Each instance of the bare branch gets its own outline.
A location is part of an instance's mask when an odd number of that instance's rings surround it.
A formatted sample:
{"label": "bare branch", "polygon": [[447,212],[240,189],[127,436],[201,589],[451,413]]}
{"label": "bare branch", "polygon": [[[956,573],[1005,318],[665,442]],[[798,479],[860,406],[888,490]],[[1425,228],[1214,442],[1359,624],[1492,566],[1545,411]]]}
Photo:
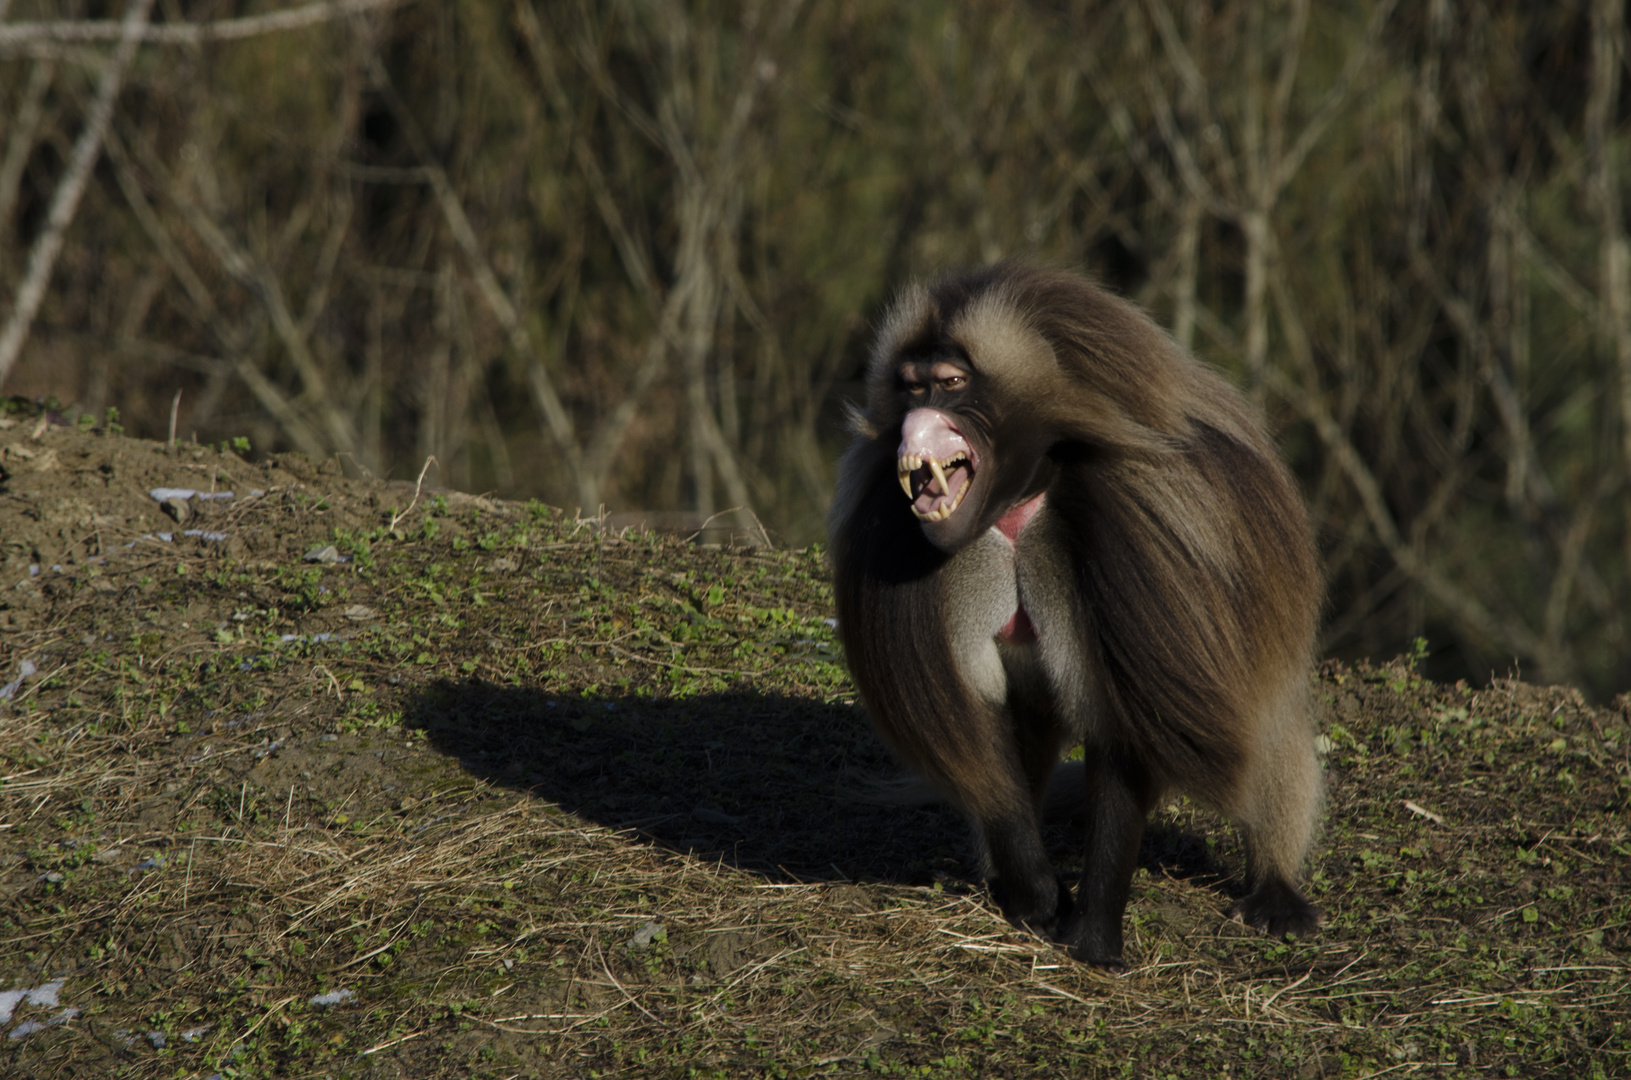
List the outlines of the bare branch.
{"label": "bare branch", "polygon": [[1359,496],[1373,531],[1403,574],[1421,584],[1427,593],[1452,612],[1466,626],[1475,628],[1489,639],[1517,652],[1546,659],[1552,655],[1545,641],[1520,622],[1499,618],[1432,564],[1402,536],[1373,472],[1320,400],[1272,369],[1267,375],[1275,391],[1283,395],[1308,420]]}
{"label": "bare branch", "polygon": [[[209,42],[237,40],[269,33],[301,29],[340,18],[403,5],[412,0],[321,0],[300,7],[262,15],[200,23],[169,23],[143,26],[135,37],[138,44],[195,45]],[[122,23],[109,20],[24,21],[0,27],[0,53],[41,42],[60,43],[90,43],[123,40]]]}
{"label": "bare branch", "polygon": [[[573,157],[585,178],[589,192],[618,250],[631,281],[654,309],[658,306],[660,292],[647,255],[636,241],[611,193],[612,189],[591,150],[580,125],[574,124],[571,139]],[[569,122],[575,113],[546,44],[536,13],[528,0],[515,0],[516,17],[536,69],[562,122]],[[596,81],[605,89],[605,81],[597,77]],[[602,75],[597,66],[591,75]]]}
{"label": "bare branch", "polygon": [[[1621,67],[1626,53],[1625,0],[1594,0],[1591,10],[1592,36],[1592,64],[1591,87],[1585,112],[1585,130],[1590,173],[1586,187],[1597,212],[1599,232],[1599,333],[1614,358],[1619,384],[1621,452],[1625,468],[1631,473],[1631,240],[1626,233],[1620,194],[1621,183],[1615,150],[1610,143],[1620,94]],[[1631,524],[1628,523],[1626,551],[1631,560]]]}
{"label": "bare branch", "polygon": [[[1198,156],[1175,116],[1172,104],[1157,78],[1153,65],[1144,65],[1143,80],[1163,137],[1167,141],[1192,196],[1204,199],[1214,213],[1232,218],[1242,201],[1238,177],[1234,174],[1232,158],[1227,153],[1220,155],[1220,171],[1225,190],[1221,196],[1207,181]],[[1185,98],[1196,109],[1196,122],[1201,131],[1224,138],[1223,127],[1216,123],[1209,109],[1210,92],[1189,50],[1185,47],[1175,21],[1163,0],[1149,0],[1148,6],[1166,55],[1179,76],[1184,88]]]}
{"label": "bare branch", "polygon": [[73,219],[97,158],[126,74],[138,48],[140,32],[148,20],[154,0],[132,0],[121,25],[118,45],[105,65],[95,101],[73,151],[68,168],[54,194],[46,225],[31,250],[28,268],[9,319],[0,335],[0,386],[16,361],[40,306],[67,229]]}
{"label": "bare branch", "polygon": [[1290,182],[1348,98],[1358,77],[1368,65],[1394,8],[1397,0],[1383,0],[1373,13],[1371,21],[1362,40],[1352,49],[1337,80],[1321,100],[1291,147],[1274,165],[1270,181],[1271,190],[1277,192]]}
{"label": "bare branch", "polygon": [[189,226],[227,271],[261,300],[277,337],[299,373],[303,388],[303,397],[314,405],[326,430],[332,449],[344,451],[354,449],[356,442],[356,430],[343,406],[329,390],[322,365],[312,351],[306,334],[291,309],[284,288],[270,266],[240,246],[204,211],[173,186],[169,192],[175,207],[183,216]]}
{"label": "bare branch", "polygon": [[585,471],[574,423],[513,302],[500,284],[479,239],[444,169],[432,156],[429,145],[415,119],[398,94],[376,51],[368,59],[375,86],[385,95],[415,156],[419,158],[448,227],[465,255],[482,298],[504,332],[513,350],[527,365],[529,380],[549,433],[563,456],[570,479],[583,507],[599,506],[599,494]]}
{"label": "bare branch", "polygon": [[1281,64],[1269,110],[1268,154],[1270,160],[1280,160],[1284,147],[1285,126],[1295,87],[1296,75],[1302,55],[1302,47],[1307,28],[1310,5],[1309,0],[1293,0],[1290,21],[1282,51]]}

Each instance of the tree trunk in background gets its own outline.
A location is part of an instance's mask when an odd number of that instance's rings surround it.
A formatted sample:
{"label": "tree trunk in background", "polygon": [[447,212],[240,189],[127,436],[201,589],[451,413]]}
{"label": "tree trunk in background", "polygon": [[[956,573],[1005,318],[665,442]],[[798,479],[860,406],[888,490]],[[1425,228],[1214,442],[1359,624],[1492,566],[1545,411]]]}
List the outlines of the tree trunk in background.
{"label": "tree trunk in background", "polygon": [[[1618,372],[1621,451],[1626,477],[1631,481],[1631,247],[1627,240],[1622,208],[1619,169],[1611,139],[1617,133],[1613,130],[1626,54],[1625,0],[1593,0],[1591,8],[1592,64],[1590,94],[1586,110],[1586,146],[1591,175],[1591,191],[1601,230],[1598,260],[1598,295],[1600,332],[1604,347],[1612,352]],[[1631,568],[1631,509],[1622,517],[1623,543],[1628,568]],[[1622,499],[1622,506],[1631,506],[1631,500]]]}

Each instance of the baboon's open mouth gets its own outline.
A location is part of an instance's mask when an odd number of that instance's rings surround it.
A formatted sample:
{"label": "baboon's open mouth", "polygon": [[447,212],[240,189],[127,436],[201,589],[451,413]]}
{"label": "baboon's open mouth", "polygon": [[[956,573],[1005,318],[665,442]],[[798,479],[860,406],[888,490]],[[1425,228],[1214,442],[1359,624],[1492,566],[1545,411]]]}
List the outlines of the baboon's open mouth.
{"label": "baboon's open mouth", "polygon": [[911,504],[914,515],[922,522],[942,522],[956,511],[971,488],[978,465],[977,456],[951,416],[935,408],[923,407],[910,411],[902,422],[902,437],[897,453],[897,473],[899,481]]}
{"label": "baboon's open mouth", "polygon": [[958,452],[943,460],[909,453],[900,456],[897,463],[898,478],[908,498],[912,500],[912,511],[917,518],[924,521],[941,521],[955,512],[971,487],[974,473],[972,461],[965,452]]}

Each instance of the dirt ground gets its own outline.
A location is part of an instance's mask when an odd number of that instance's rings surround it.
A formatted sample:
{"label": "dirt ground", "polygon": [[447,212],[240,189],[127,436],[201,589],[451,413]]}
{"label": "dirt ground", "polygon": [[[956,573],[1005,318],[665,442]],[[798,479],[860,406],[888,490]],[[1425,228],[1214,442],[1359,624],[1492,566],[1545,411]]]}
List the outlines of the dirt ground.
{"label": "dirt ground", "polygon": [[[833,638],[821,552],[711,546],[604,527],[551,509],[362,478],[292,455],[250,463],[229,449],[152,443],[14,408],[0,419],[0,1070],[18,1076],[1059,1076],[1631,1076],[1625,1027],[1631,1014],[1631,704],[1594,708],[1567,687],[1432,685],[1405,658],[1384,667],[1325,665],[1319,694],[1330,808],[1309,886],[1327,922],[1310,940],[1275,942],[1221,918],[1239,883],[1239,843],[1216,819],[1184,803],[1160,811],[1147,836],[1128,924],[1132,974],[1117,979],[1083,968],[999,919],[971,874],[961,825],[948,810],[857,802],[857,785],[893,770],[856,705]],[[1078,860],[1070,821],[1049,832],[1061,870]]]}

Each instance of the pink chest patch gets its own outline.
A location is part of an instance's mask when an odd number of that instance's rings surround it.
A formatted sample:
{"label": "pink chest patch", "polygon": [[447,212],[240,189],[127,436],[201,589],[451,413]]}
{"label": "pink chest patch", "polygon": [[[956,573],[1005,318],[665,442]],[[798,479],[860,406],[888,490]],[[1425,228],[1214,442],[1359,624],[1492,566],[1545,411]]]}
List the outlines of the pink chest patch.
{"label": "pink chest patch", "polygon": [[1036,630],[1022,604],[1015,611],[997,635],[1000,641],[1013,644],[1031,644],[1037,640]]}
{"label": "pink chest patch", "polygon": [[[1044,503],[1046,493],[1040,493],[1033,498],[1010,508],[996,523],[995,527],[1012,545],[1016,545],[1020,534]],[[1036,628],[1021,604],[1016,609],[997,635],[1000,641],[1015,644],[1031,644],[1037,640]]]}
{"label": "pink chest patch", "polygon": [[995,528],[1005,536],[1011,544],[1016,544],[1019,535],[1045,502],[1045,491],[1029,500],[1011,507],[995,524]]}

